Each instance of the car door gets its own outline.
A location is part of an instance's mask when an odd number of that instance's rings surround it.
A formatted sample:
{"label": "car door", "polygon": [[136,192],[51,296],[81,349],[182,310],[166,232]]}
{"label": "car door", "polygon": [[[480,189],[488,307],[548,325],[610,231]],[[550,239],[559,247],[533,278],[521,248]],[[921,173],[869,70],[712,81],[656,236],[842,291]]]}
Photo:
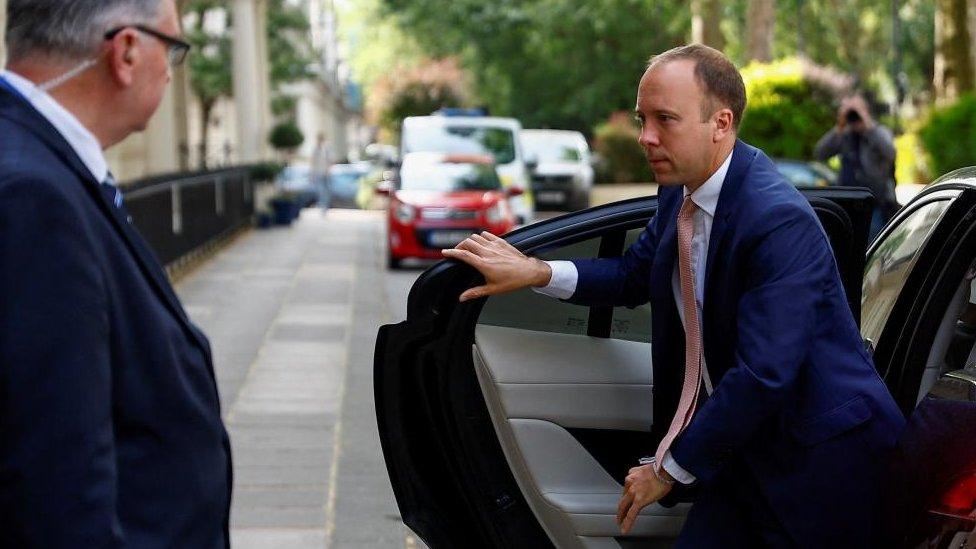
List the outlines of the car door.
{"label": "car door", "polygon": [[904,207],[872,245],[867,258],[862,296],[862,336],[874,352],[875,364],[909,422],[892,456],[882,506],[885,519],[880,547],[972,547],[976,542],[973,531],[976,526],[976,281],[976,171],[968,170],[947,175]]}
{"label": "car door", "polygon": [[[652,388],[649,304],[633,309],[578,306],[551,299],[528,290],[462,304],[457,301],[461,291],[478,283],[479,275],[466,265],[443,261],[423,274],[410,291],[407,321],[380,328],[375,355],[374,384],[378,426],[387,467],[404,522],[432,547],[650,547],[668,543],[680,532],[688,504],[667,509],[655,504],[644,510],[631,536],[621,540],[614,518],[623,478],[640,456],[652,454],[658,442],[650,439]],[[545,259],[618,256],[634,241],[656,210],[656,197],[619,202],[529,225],[505,237],[523,252]],[[833,246],[852,310],[859,316],[861,284],[872,198],[867,190],[836,187],[803,191],[819,216]]]}

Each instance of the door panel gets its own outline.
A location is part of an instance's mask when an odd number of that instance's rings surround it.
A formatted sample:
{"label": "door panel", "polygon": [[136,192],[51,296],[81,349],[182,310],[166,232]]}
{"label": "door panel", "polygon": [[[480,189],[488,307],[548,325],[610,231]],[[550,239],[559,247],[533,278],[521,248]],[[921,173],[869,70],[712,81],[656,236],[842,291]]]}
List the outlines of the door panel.
{"label": "door panel", "polygon": [[[474,270],[453,262],[441,262],[420,277],[410,293],[407,322],[381,328],[374,375],[378,424],[386,461],[404,521],[432,547],[542,547],[552,542],[561,547],[650,547],[677,534],[687,508],[649,508],[638,522],[640,535],[619,538],[613,517],[621,488],[619,466],[654,452],[657,443],[644,437],[651,421],[650,354],[645,335],[647,311],[629,315],[613,309],[560,309],[572,306],[525,291],[459,305],[457,295],[482,281]],[[505,235],[507,240],[525,253],[563,259],[572,245],[597,238],[599,257],[620,256],[629,231],[645,226],[656,208],[656,198],[620,202],[548,220]],[[830,238],[853,310],[857,315],[871,197],[865,189],[828,188],[805,191]],[[538,353],[543,347],[562,360],[561,364]]]}
{"label": "door panel", "polygon": [[[475,336],[474,363],[502,448],[524,496],[558,547],[585,547],[587,536],[611,540],[620,533],[615,516],[622,486],[567,429],[572,427],[607,430],[649,431],[651,423],[652,379],[649,344],[634,342],[478,325]],[[673,538],[680,530],[688,506],[679,506],[669,509],[654,504],[644,509],[630,537]]]}

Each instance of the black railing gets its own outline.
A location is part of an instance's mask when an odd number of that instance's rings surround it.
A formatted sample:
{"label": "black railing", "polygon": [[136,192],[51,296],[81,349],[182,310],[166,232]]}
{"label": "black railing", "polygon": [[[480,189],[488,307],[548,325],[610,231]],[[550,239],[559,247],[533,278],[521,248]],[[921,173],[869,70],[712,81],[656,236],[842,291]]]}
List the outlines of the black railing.
{"label": "black railing", "polygon": [[134,224],[146,239],[164,265],[170,266],[209,244],[251,223],[254,213],[254,192],[250,165],[212,171],[156,176],[131,183],[123,188],[126,207],[132,216]]}

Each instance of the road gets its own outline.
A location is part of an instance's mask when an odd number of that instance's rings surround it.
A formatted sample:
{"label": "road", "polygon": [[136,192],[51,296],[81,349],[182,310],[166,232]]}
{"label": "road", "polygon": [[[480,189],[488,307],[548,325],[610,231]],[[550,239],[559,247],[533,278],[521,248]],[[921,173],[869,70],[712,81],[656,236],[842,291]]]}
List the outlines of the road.
{"label": "road", "polygon": [[376,429],[372,392],[372,360],[377,327],[406,317],[406,294],[420,270],[387,273],[383,266],[383,220],[378,212],[306,210],[293,227],[247,232],[179,282],[176,288],[191,317],[204,329],[212,343],[225,420],[230,434],[234,453],[235,479],[232,513],[232,542],[235,549],[351,547],[388,548],[423,547],[401,522],[385,468]]}

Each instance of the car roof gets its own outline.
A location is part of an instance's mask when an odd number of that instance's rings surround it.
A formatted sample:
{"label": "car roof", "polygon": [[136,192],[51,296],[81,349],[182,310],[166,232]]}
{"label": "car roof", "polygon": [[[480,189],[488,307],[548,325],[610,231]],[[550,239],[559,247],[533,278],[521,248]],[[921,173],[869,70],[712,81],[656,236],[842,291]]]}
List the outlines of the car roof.
{"label": "car roof", "polygon": [[489,127],[518,130],[521,130],[521,125],[517,119],[500,117],[464,116],[446,116],[434,115],[432,116],[415,116],[405,118],[403,122],[404,127],[408,126],[426,126],[437,127],[460,126]]}

